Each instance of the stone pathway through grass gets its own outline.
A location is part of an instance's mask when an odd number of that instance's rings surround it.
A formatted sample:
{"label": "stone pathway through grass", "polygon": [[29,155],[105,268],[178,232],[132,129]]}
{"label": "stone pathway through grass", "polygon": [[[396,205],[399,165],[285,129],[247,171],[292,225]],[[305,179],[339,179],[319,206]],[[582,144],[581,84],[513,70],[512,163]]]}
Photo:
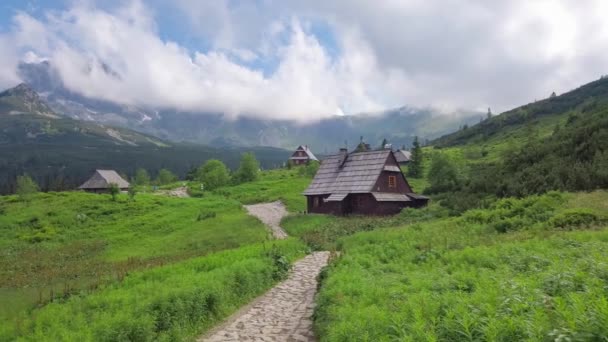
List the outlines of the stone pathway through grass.
{"label": "stone pathway through grass", "polygon": [[287,211],[284,205],[280,201],[276,201],[276,202],[251,205],[246,205],[245,207],[249,214],[258,218],[266,225],[271,229],[273,236],[277,239],[283,239],[288,236],[286,232],[280,227],[280,223],[283,217],[287,215]]}
{"label": "stone pathway through grass", "polygon": [[235,314],[222,325],[214,329],[198,340],[211,342],[230,341],[316,341],[312,327],[312,316],[315,304],[314,299],[317,287],[317,276],[320,271],[328,262],[329,252],[315,252],[296,262],[288,279],[273,288],[268,292]]}
{"label": "stone pathway through grass", "polygon": [[[316,341],[312,324],[312,316],[315,304],[314,299],[318,285],[317,277],[323,267],[327,265],[330,252],[314,252],[295,263],[287,279],[276,286],[233,315],[222,324],[201,337],[198,341],[218,342],[231,341]],[[287,234],[280,226],[281,219],[288,214],[282,202],[276,202],[244,206],[250,214],[257,217],[270,228],[275,238],[280,239],[286,238]]]}

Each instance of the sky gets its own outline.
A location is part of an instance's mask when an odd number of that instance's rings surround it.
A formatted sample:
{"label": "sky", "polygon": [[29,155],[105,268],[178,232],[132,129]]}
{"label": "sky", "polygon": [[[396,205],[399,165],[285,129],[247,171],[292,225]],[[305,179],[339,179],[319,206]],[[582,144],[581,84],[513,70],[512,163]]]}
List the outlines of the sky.
{"label": "sky", "polygon": [[491,109],[496,113],[578,87],[608,72],[608,0],[514,0],[496,1],[474,0],[309,0],[305,1],[287,0],[149,0],[81,0],[3,0],[0,6],[0,89],[20,83],[17,66],[21,62],[38,62],[47,60],[67,88],[87,96],[126,104],[193,112],[221,112],[227,115],[310,121],[330,116],[378,111],[402,106],[435,108],[447,112],[463,109]]}

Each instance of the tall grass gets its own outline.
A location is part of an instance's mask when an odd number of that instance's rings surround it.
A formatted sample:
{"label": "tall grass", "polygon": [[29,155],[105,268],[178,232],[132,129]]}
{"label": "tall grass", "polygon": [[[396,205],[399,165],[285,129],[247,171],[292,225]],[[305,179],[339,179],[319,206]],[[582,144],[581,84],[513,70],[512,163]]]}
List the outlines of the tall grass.
{"label": "tall grass", "polygon": [[129,201],[126,195],[121,195],[116,202],[111,201],[109,195],[98,195],[83,193],[38,193],[28,202],[19,201],[15,196],[0,197],[0,303],[5,303],[10,299],[13,305],[0,305],[0,317],[9,316],[34,304],[43,304],[59,296],[68,295],[81,290],[94,288],[109,280],[120,279],[129,271],[165,264],[213,252],[263,241],[267,238],[267,230],[258,220],[246,214],[239,202],[216,196],[208,196],[203,199],[180,199],[154,195],[137,195],[134,201]]}
{"label": "tall grass", "polygon": [[[584,211],[594,217],[592,223],[585,214],[584,225],[577,220],[565,229],[555,222],[561,217],[578,218],[581,211],[573,204],[590,196],[608,201],[608,192],[590,194],[564,195],[552,194],[519,200],[503,200],[486,210],[477,210],[460,217],[416,223],[399,228],[360,233],[341,239],[342,257],[325,271],[315,317],[315,326],[323,341],[481,341],[606,340],[608,336],[608,234],[605,211],[596,208]],[[496,222],[510,222],[509,229],[497,229]]]}
{"label": "tall grass", "polygon": [[176,341],[190,338],[206,330],[270,287],[286,275],[285,260],[292,261],[304,255],[305,246],[294,239],[243,247],[145,271],[132,273],[126,276],[122,282],[115,282],[87,296],[74,296],[66,300],[51,303],[28,314],[19,315],[10,322],[0,323],[0,340],[49,341]]}

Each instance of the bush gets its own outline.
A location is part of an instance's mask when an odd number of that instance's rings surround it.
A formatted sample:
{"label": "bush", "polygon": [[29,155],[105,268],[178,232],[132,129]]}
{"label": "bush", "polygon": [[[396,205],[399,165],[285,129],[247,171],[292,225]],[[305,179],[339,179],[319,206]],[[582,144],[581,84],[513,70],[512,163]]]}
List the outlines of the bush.
{"label": "bush", "polygon": [[39,191],[38,185],[34,181],[32,178],[26,175],[22,175],[17,177],[17,185],[16,192],[19,197],[22,201],[26,201],[30,199],[32,195]]}
{"label": "bush", "polygon": [[228,169],[225,164],[220,161],[216,159],[212,159],[207,161],[204,165],[198,168],[196,174],[196,180],[202,182],[205,190],[213,190],[219,187],[227,185],[229,181],[230,177]]}
{"label": "bush", "polygon": [[238,169],[233,176],[234,182],[238,184],[241,183],[254,181],[258,178],[259,170],[260,166],[253,153],[244,153],[241,158],[240,165]]}
{"label": "bush", "polygon": [[169,170],[167,169],[161,169],[158,174],[156,181],[158,185],[166,185],[174,182],[178,180],[178,177]]}
{"label": "bush", "polygon": [[197,218],[197,221],[203,221],[211,218],[215,218],[216,217],[216,213],[215,211],[211,211],[201,210]]}
{"label": "bush", "polygon": [[117,197],[117,196],[120,192],[120,189],[117,184],[113,183],[112,182],[109,186],[109,192],[111,196],[112,200],[112,201],[116,201]]}
{"label": "bush", "polygon": [[148,170],[142,169],[144,168],[140,168],[136,170],[135,176],[132,182],[136,185],[141,186],[149,185],[150,181],[150,177],[147,171]]}
{"label": "bush", "polygon": [[565,229],[570,230],[578,228],[586,227],[586,228],[605,222],[605,218],[604,220],[590,210],[586,209],[572,209],[557,215],[551,220],[551,226],[561,229]]}

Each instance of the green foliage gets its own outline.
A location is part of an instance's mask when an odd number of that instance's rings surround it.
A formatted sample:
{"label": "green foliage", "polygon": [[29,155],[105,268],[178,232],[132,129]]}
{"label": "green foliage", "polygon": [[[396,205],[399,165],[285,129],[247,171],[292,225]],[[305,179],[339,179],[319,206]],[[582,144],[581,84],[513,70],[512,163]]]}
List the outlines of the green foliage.
{"label": "green foliage", "polygon": [[411,159],[408,165],[408,176],[416,178],[417,177],[421,177],[423,174],[423,152],[417,137],[416,135],[412,144]]}
{"label": "green foliage", "polygon": [[296,236],[301,238],[312,250],[336,250],[339,246],[339,239],[345,236],[351,235],[363,231],[369,231],[375,229],[422,222],[439,218],[447,217],[447,211],[443,208],[437,205],[431,205],[420,209],[406,208],[398,215],[386,217],[366,217],[362,216],[342,217],[309,214],[305,215],[293,215],[284,219],[281,226],[287,231],[290,236]]}
{"label": "green foliage", "polygon": [[0,340],[54,340],[145,341],[188,340],[205,331],[272,286],[286,274],[290,261],[302,256],[303,246],[293,238],[283,241],[273,242],[271,252],[266,252],[264,246],[255,245],[209,255],[170,265],[130,274],[121,282],[115,282],[87,296],[75,296],[63,301],[49,304],[33,311],[31,315],[19,318],[19,326],[0,328]]}
{"label": "green foliage", "polygon": [[162,168],[164,169],[159,170],[156,180],[157,185],[166,185],[174,182],[178,180],[177,176],[170,171],[170,170],[166,169]]}
{"label": "green foliage", "polygon": [[445,192],[458,190],[460,188],[462,181],[457,167],[449,157],[441,153],[437,153],[433,155],[432,160],[427,176],[430,186],[425,190],[429,193]]}
{"label": "green foliage", "polygon": [[236,200],[244,204],[249,204],[267,202],[271,202],[279,200],[283,202],[289,211],[294,212],[302,211],[306,210],[306,201],[302,193],[306,188],[310,182],[310,178],[299,176],[299,168],[295,168],[291,170],[281,169],[263,171],[259,173],[259,177],[256,181],[240,184],[235,186],[223,187],[215,190],[214,193]]}
{"label": "green foliage", "polygon": [[229,171],[225,165],[220,161],[216,159],[212,159],[207,161],[204,165],[199,168],[196,173],[196,180],[202,182],[204,185],[205,189],[210,190],[216,189],[216,188],[227,185],[230,179]]}
{"label": "green foliage", "polygon": [[[593,215],[600,215],[597,210],[574,213],[570,207],[593,200],[608,201],[608,192],[570,195],[555,193],[522,199],[503,199],[487,209],[468,212],[462,217],[425,221],[398,228],[359,233],[340,239],[341,257],[325,271],[315,314],[315,327],[322,341],[360,340],[365,341],[486,341],[602,340],[608,337],[608,298],[606,291],[608,272],[605,261],[608,257],[608,229],[582,230]],[[499,233],[492,225],[496,222],[517,222],[505,233]],[[553,222],[562,222],[569,228],[555,227]]]}
{"label": "green foliage", "polygon": [[109,186],[108,190],[111,196],[112,200],[112,201],[116,201],[117,197],[117,196],[120,192],[120,189],[117,184],[113,183],[110,183]]}
{"label": "green foliage", "polygon": [[150,184],[150,177],[146,169],[142,168],[138,168],[136,171],[135,176],[133,182],[136,185],[141,186],[145,186]]}
{"label": "green foliage", "polygon": [[308,162],[305,166],[303,166],[298,169],[298,172],[300,176],[313,178],[320,166],[320,162],[316,161],[313,160]]}
{"label": "green foliage", "polygon": [[580,208],[576,209],[572,209],[559,214],[552,219],[551,223],[554,227],[562,229],[570,229],[589,228],[600,224],[604,224],[608,221],[605,217],[601,217],[594,212],[593,210],[589,209],[583,209]]}
{"label": "green foliage", "polygon": [[258,178],[259,170],[260,166],[254,154],[250,152],[242,154],[241,161],[239,167],[232,177],[237,184],[242,183],[254,181]]}
{"label": "green foliage", "polygon": [[30,199],[32,195],[39,191],[38,185],[34,182],[32,178],[26,175],[22,175],[17,177],[17,182],[16,193],[22,201],[26,201]]}
{"label": "green foliage", "polygon": [[129,198],[131,201],[135,201],[135,197],[137,194],[137,188],[136,190],[135,186],[130,186],[128,189],[128,194]]}
{"label": "green foliage", "polygon": [[293,160],[289,159],[286,164],[287,169],[290,170],[293,168],[294,164]]}
{"label": "green foliage", "polygon": [[119,196],[115,202],[110,200],[110,194],[93,194],[82,192],[67,192],[63,193],[40,193],[33,195],[29,202],[21,202],[14,196],[0,196],[0,284],[0,323],[36,305],[43,305],[55,297],[68,297],[74,293],[86,294],[89,288],[94,289],[107,283],[124,278],[125,274],[142,269],[167,264],[220,250],[234,248],[267,240],[267,231],[260,221],[246,214],[239,202],[208,193],[203,200],[192,198],[175,198],[143,193],[137,195],[137,201],[130,201]]}

